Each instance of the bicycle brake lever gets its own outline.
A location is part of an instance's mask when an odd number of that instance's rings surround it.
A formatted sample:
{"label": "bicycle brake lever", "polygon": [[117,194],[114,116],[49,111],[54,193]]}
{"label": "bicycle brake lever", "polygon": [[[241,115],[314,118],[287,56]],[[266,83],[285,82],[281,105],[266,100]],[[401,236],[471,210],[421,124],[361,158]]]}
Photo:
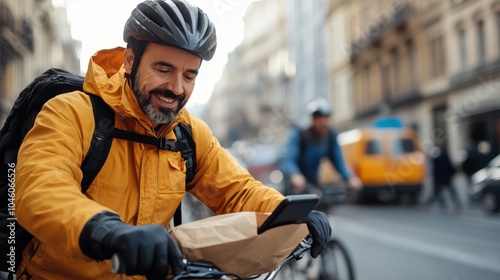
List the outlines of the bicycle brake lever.
{"label": "bicycle brake lever", "polygon": [[299,260],[304,256],[305,252],[309,250],[311,247],[313,241],[311,237],[306,237],[300,242],[299,247],[301,247],[290,254],[294,257],[295,260]]}
{"label": "bicycle brake lever", "polygon": [[301,244],[302,247],[308,247],[308,248],[312,246],[313,241],[312,237],[309,235],[307,237],[302,240],[300,244]]}
{"label": "bicycle brake lever", "polygon": [[172,280],[189,279],[211,279],[213,278],[217,279],[227,274],[219,269],[211,263],[202,261],[197,261],[195,262],[188,262],[184,271],[172,278]]}

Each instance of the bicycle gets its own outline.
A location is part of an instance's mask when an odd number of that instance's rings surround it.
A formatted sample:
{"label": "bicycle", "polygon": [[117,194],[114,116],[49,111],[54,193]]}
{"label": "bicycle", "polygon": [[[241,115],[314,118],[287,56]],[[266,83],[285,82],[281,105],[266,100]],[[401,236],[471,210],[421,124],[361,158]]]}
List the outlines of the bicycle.
{"label": "bicycle", "polygon": [[[284,260],[280,264],[276,269],[266,274],[264,280],[275,280],[281,270],[282,280],[296,279],[303,280],[355,280],[353,264],[349,253],[344,244],[334,236],[329,242],[323,252],[318,258],[314,259],[308,254],[304,253],[311,248],[312,239],[308,238],[303,239],[294,251]],[[212,263],[205,261],[190,261],[186,263],[186,269],[180,274],[170,280],[193,279],[232,279],[245,280],[256,279],[264,275],[259,275],[249,278],[242,278],[237,275],[221,270]],[[112,261],[112,271],[116,274],[119,270],[120,264],[118,256],[113,256]],[[324,192],[320,197],[325,201],[330,200],[325,195],[330,196],[334,195],[345,194],[345,191]]]}
{"label": "bicycle", "polygon": [[[171,280],[192,279],[217,279],[246,280],[256,279],[264,275],[258,275],[248,278],[242,278],[232,273],[221,270],[211,263],[207,261],[186,261],[186,267],[180,274],[176,275],[172,278],[168,278]],[[294,251],[284,260],[280,264],[277,268],[266,274],[264,280],[274,280],[285,264],[293,260],[297,261],[303,259],[307,251],[311,249],[312,239],[309,237],[303,239]],[[118,255],[112,255],[111,264],[111,269],[114,274],[118,274],[122,269]]]}
{"label": "bicycle", "polygon": [[[282,276],[284,280],[355,280],[355,273],[352,259],[348,250],[341,240],[333,236],[322,253],[317,259],[313,259],[310,255],[306,256],[299,262],[289,262],[284,265]],[[345,187],[333,186],[324,186],[308,185],[307,192],[317,194],[320,198],[320,202],[317,209],[331,216],[333,206],[345,202],[349,197],[349,189]]]}

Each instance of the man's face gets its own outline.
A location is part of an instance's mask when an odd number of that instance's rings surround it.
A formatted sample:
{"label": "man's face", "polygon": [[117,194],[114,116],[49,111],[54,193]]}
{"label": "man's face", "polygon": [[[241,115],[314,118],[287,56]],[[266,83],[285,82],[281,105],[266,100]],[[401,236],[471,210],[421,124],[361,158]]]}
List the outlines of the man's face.
{"label": "man's face", "polygon": [[[173,47],[152,43],[148,43],[141,59],[133,85],[133,91],[143,111],[149,118],[155,126],[166,123],[170,123],[184,106],[190,97],[194,88],[195,82],[201,62],[201,58],[186,51]],[[131,49],[125,50],[125,69],[127,73],[131,73],[134,55]]]}
{"label": "man's face", "polygon": [[315,131],[322,135],[326,134],[328,132],[329,124],[329,116],[317,116],[313,118],[312,122],[312,126]]}

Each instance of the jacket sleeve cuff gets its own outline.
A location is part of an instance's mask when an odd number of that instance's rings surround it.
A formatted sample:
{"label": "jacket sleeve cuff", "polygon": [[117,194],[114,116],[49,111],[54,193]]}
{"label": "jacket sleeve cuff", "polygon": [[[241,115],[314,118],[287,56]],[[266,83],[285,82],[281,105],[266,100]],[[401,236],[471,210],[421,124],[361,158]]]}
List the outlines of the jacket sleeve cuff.
{"label": "jacket sleeve cuff", "polygon": [[103,211],[93,216],[85,225],[80,234],[79,239],[79,245],[82,252],[84,254],[90,258],[101,261],[101,260],[108,259],[111,257],[104,253],[102,248],[105,244],[105,239],[114,228],[118,225],[123,223],[118,215],[114,213],[106,211]]}

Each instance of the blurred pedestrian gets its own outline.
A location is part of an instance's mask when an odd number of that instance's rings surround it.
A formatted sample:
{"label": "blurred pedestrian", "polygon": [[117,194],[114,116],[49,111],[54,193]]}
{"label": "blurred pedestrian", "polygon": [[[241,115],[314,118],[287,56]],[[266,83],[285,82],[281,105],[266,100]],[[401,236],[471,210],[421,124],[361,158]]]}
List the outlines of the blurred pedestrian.
{"label": "blurred pedestrian", "polygon": [[431,156],[432,158],[433,192],[427,202],[427,206],[432,206],[437,201],[441,210],[445,211],[447,207],[447,204],[443,196],[444,188],[448,191],[455,208],[455,210],[460,211],[462,206],[454,184],[452,179],[456,172],[456,170],[452,163],[446,148],[441,145],[432,149]]}

